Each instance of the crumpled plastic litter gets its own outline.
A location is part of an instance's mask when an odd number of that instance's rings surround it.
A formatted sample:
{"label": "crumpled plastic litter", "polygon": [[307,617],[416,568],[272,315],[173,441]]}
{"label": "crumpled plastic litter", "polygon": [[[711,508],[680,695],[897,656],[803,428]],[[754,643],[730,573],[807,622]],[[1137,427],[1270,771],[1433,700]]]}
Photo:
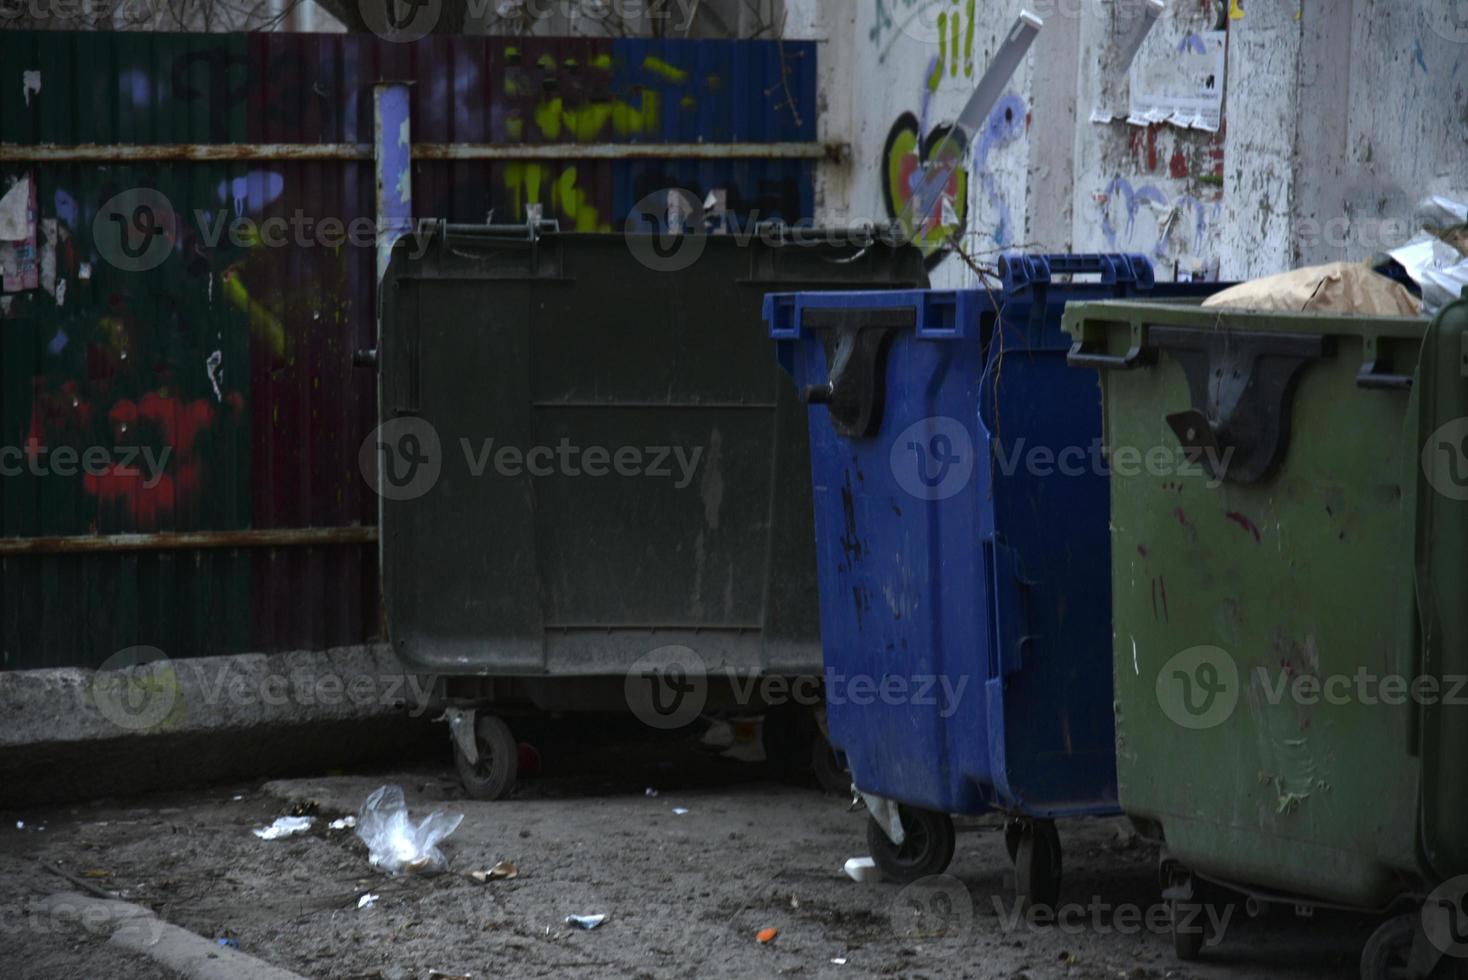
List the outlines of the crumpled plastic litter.
{"label": "crumpled plastic litter", "polygon": [[1403,246],[1388,253],[1403,268],[1421,290],[1423,313],[1431,316],[1461,296],[1468,287],[1468,255],[1464,252],[1468,241],[1468,203],[1457,202],[1442,196],[1433,196],[1420,203],[1415,214],[1418,227],[1424,231]]}
{"label": "crumpled plastic litter", "polygon": [[253,833],[258,837],[264,840],[274,840],[294,836],[310,829],[314,822],[314,818],[307,816],[282,816],[267,827],[254,829]]}
{"label": "crumpled plastic litter", "polygon": [[565,924],[584,930],[594,930],[603,924],[610,917],[605,914],[596,914],[594,915],[569,915],[564,919]]}
{"label": "crumpled plastic litter", "polygon": [[1424,199],[1419,203],[1414,216],[1421,226],[1431,229],[1446,229],[1452,226],[1468,223],[1468,203],[1455,201],[1442,195],[1435,195]]}
{"label": "crumpled plastic litter", "polygon": [[488,870],[479,870],[467,872],[465,876],[479,884],[484,884],[490,881],[517,879],[519,873],[517,868],[511,861],[500,861]]}
{"label": "crumpled plastic litter", "polygon": [[437,845],[456,830],[464,818],[462,814],[434,811],[419,824],[411,822],[401,786],[387,785],[374,790],[366,799],[358,815],[356,832],[369,848],[369,860],[372,867],[392,875],[409,874],[435,874],[446,870],[447,860]]}

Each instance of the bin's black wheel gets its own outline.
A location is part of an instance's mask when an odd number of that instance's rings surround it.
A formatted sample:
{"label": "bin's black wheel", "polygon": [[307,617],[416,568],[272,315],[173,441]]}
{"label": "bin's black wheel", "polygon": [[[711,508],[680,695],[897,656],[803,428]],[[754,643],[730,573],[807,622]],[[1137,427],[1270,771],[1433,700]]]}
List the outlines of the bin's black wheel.
{"label": "bin's black wheel", "polygon": [[1011,819],[1006,822],[1003,830],[1005,847],[1010,861],[1012,865],[1017,859],[1019,847],[1025,828],[1025,820]]}
{"label": "bin's black wheel", "polygon": [[1386,921],[1370,937],[1363,951],[1361,961],[1361,980],[1460,980],[1468,976],[1468,960],[1446,955],[1428,977],[1424,978],[1409,968],[1413,944],[1422,926],[1421,914],[1403,914]]}
{"label": "bin's black wheel", "polygon": [[1207,939],[1206,924],[1208,920],[1206,908],[1201,902],[1173,899],[1168,902],[1175,956],[1179,961],[1187,963],[1198,961]]}
{"label": "bin's black wheel", "polygon": [[1026,910],[1038,907],[1053,908],[1058,904],[1062,872],[1062,859],[1060,841],[1053,820],[1028,820],[1021,822],[1015,855],[1016,891],[1021,907]]}
{"label": "bin's black wheel", "polygon": [[469,763],[455,741],[454,750],[456,767],[466,792],[473,799],[487,801],[499,800],[507,797],[514,788],[518,771],[518,747],[510,729],[503,719],[493,715],[479,714],[475,724],[476,745],[479,757],[476,763]]}
{"label": "bin's black wheel", "polygon": [[905,834],[905,842],[900,846],[893,843],[875,819],[868,818],[867,840],[873,861],[889,880],[903,884],[911,883],[927,877],[942,874],[950,864],[955,850],[956,832],[951,817],[947,814],[899,804],[899,815]]}
{"label": "bin's black wheel", "polygon": [[850,798],[852,786],[852,778],[840,756],[818,727],[811,742],[811,767],[817,782],[825,792],[844,796]]}
{"label": "bin's black wheel", "polygon": [[798,779],[805,771],[812,757],[812,742],[817,735],[814,719],[806,709],[794,706],[782,706],[769,709],[764,717],[761,730],[761,740],[768,770],[779,780]]}

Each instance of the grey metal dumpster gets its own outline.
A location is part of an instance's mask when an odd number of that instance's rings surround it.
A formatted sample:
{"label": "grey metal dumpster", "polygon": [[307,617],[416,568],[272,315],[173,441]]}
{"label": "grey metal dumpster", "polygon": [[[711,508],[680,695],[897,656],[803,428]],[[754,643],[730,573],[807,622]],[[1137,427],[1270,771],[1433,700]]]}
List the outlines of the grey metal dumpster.
{"label": "grey metal dumpster", "polygon": [[435,678],[435,699],[447,710],[465,788],[480,798],[502,797],[516,779],[516,744],[504,719],[522,712],[634,711],[659,728],[721,710],[761,711],[771,700],[752,678],[817,678],[822,674],[807,428],[799,397],[781,377],[760,316],[765,292],[842,288],[920,288],[928,283],[920,252],[849,234],[699,235],[697,259],[669,254],[655,237],[561,233],[547,228],[439,226],[430,237],[400,242],[384,282],[378,357],[381,425],[364,452],[376,455],[381,506],[382,568],[388,635],[407,667]]}

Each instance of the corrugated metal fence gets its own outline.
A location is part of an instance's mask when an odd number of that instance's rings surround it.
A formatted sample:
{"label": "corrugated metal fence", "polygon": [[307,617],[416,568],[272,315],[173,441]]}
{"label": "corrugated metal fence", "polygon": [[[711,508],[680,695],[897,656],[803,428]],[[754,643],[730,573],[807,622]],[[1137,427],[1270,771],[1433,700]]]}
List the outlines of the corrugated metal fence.
{"label": "corrugated metal fence", "polygon": [[520,221],[531,203],[567,228],[614,231],[641,197],[660,188],[727,189],[730,210],[743,218],[807,218],[811,213],[816,131],[816,49],[806,43],[432,37],[404,45],[365,35],[176,35],[0,31],[0,194],[30,178],[0,209],[0,670],[100,663],[123,647],[152,644],[176,657],[343,646],[380,633],[374,497],[357,457],[375,418],[375,379],[351,361],[374,338],[374,83],[411,81],[414,215],[461,222]]}

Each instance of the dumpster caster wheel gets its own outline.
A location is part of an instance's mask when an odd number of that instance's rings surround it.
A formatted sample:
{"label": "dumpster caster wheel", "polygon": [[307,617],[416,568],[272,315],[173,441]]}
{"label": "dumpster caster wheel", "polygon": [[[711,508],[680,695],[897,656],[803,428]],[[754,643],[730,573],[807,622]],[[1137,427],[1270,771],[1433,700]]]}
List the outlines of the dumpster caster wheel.
{"label": "dumpster caster wheel", "polygon": [[1413,970],[1410,963],[1413,946],[1423,927],[1421,914],[1404,914],[1388,920],[1373,933],[1363,951],[1361,962],[1361,980],[1458,980],[1468,975],[1468,961],[1444,956],[1435,969],[1425,975]]}
{"label": "dumpster caster wheel", "polygon": [[825,792],[849,797],[851,793],[852,779],[850,772],[846,769],[839,754],[819,730],[811,742],[812,771],[817,782]]}
{"label": "dumpster caster wheel", "polygon": [[1058,904],[1062,870],[1061,846],[1054,822],[1048,820],[1020,821],[1016,832],[1006,828],[1006,843],[1014,836],[1018,838],[1014,854],[1017,896],[1023,909],[1041,908],[1053,908]]}
{"label": "dumpster caster wheel", "polygon": [[814,718],[805,709],[783,707],[770,709],[764,716],[761,731],[761,740],[769,771],[779,780],[797,779],[805,773],[813,754],[812,744],[817,735]]}
{"label": "dumpster caster wheel", "polygon": [[901,846],[894,844],[876,820],[868,818],[867,839],[872,858],[887,879],[900,884],[908,884],[930,876],[942,874],[950,864],[955,850],[956,832],[949,814],[900,805],[898,810],[906,838]]}
{"label": "dumpster caster wheel", "polygon": [[1016,862],[1021,839],[1022,839],[1025,827],[1025,820],[1009,820],[1004,827],[1004,842],[1009,859],[1012,864]]}
{"label": "dumpster caster wheel", "polygon": [[1207,919],[1205,907],[1201,903],[1173,899],[1168,902],[1175,956],[1180,962],[1191,963],[1199,959],[1207,938],[1205,927]]}
{"label": "dumpster caster wheel", "polygon": [[508,726],[501,718],[491,715],[478,715],[475,724],[476,747],[480,758],[474,763],[469,762],[455,744],[455,764],[466,792],[473,799],[487,801],[505,799],[514,788],[519,766],[519,748]]}

